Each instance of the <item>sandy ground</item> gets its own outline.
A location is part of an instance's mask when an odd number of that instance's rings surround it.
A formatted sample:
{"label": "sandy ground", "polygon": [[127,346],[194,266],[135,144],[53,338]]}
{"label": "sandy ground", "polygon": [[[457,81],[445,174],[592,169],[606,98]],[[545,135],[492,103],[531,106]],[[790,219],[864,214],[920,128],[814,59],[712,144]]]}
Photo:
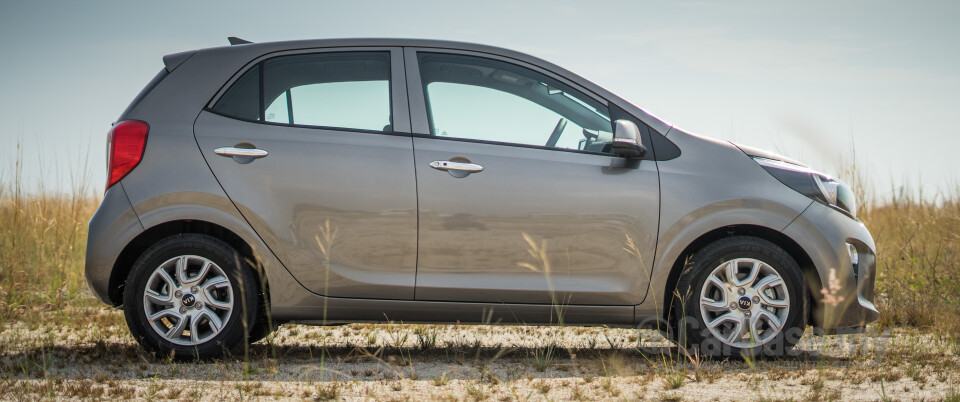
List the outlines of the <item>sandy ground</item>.
{"label": "sandy ground", "polygon": [[807,333],[798,346],[799,356],[773,361],[709,361],[683,356],[654,332],[592,327],[460,326],[357,324],[333,327],[284,326],[268,339],[253,345],[247,353],[215,361],[180,363],[143,353],[127,332],[120,313],[112,310],[83,311],[84,320],[77,320],[69,314],[58,313],[63,326],[55,325],[57,316],[34,321],[52,324],[29,325],[19,322],[4,323],[0,336],[0,399],[81,398],[223,400],[247,399],[504,400],[610,400],[657,399],[680,400],[880,400],[886,398],[940,400],[960,397],[960,346],[934,334],[897,330],[865,335],[818,337]]}

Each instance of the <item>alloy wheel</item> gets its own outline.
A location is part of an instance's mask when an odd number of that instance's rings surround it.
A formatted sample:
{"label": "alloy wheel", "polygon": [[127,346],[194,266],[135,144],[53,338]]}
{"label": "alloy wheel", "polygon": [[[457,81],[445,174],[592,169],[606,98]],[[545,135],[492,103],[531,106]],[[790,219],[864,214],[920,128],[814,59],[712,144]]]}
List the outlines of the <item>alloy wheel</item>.
{"label": "alloy wheel", "polygon": [[701,316],[709,332],[717,339],[729,346],[739,348],[750,348],[760,346],[775,338],[782,331],[790,310],[789,292],[781,275],[769,264],[753,258],[738,258],[723,262],[712,271],[706,279],[701,289],[699,301]]}
{"label": "alloy wheel", "polygon": [[143,295],[143,307],[150,327],[166,340],[178,345],[197,345],[205,343],[219,334],[227,325],[234,307],[234,296],[233,287],[224,271],[214,262],[204,257],[193,255],[184,255],[169,259],[155,269],[147,281]]}

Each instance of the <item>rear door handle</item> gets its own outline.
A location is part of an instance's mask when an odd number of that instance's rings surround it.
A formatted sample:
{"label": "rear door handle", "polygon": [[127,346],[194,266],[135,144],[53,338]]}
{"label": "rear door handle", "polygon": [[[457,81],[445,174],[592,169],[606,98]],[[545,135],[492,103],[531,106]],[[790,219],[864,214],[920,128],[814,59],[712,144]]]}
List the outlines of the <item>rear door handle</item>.
{"label": "rear door handle", "polygon": [[433,161],[428,165],[432,168],[443,171],[461,171],[471,173],[475,173],[483,171],[483,166],[477,164],[447,161]]}
{"label": "rear door handle", "polygon": [[233,147],[222,147],[214,150],[216,154],[227,157],[234,157],[239,156],[241,157],[260,158],[268,156],[268,152],[264,150],[258,149],[239,148]]}

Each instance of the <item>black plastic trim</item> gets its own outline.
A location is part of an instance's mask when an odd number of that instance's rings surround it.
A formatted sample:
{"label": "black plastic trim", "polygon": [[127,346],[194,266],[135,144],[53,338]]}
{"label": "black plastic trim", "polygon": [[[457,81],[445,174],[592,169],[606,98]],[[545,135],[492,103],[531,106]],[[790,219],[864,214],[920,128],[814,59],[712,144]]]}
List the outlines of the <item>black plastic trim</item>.
{"label": "black plastic trim", "polygon": [[234,120],[265,125],[281,127],[306,128],[311,129],[319,129],[335,131],[343,131],[370,134],[379,134],[406,137],[412,137],[411,133],[398,132],[394,131],[383,131],[349,128],[337,127],[296,124],[278,123],[259,120],[254,120],[242,118],[222,113],[207,107],[202,110],[222,117],[229,118]]}
{"label": "black plastic trim", "polygon": [[647,125],[642,120],[631,114],[613,102],[609,102],[609,108],[612,120],[624,119],[634,122],[640,128],[643,144],[649,148],[649,152],[640,159],[663,161],[674,159],[680,156],[681,152],[680,148],[671,141],[661,134]]}
{"label": "black plastic trim", "polygon": [[408,135],[417,138],[425,138],[459,142],[463,142],[483,144],[505,146],[553,151],[557,151],[581,154],[602,156],[612,158],[617,158],[626,159],[622,156],[611,153],[594,152],[564,148],[549,147],[536,145],[494,141],[482,140],[467,138],[438,136],[427,134],[414,133]]}
{"label": "black plastic trim", "polygon": [[244,44],[248,44],[253,43],[253,42],[236,37],[230,36],[232,37],[228,37],[228,41],[231,46]]}

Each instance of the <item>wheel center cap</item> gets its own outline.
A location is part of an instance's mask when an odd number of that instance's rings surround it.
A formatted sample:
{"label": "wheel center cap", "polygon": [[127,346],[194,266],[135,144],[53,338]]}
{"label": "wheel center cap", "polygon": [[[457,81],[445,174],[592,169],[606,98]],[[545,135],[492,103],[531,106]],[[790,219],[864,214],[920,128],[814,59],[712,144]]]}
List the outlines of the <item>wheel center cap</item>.
{"label": "wheel center cap", "polygon": [[185,294],[187,295],[184,295],[181,301],[184,306],[189,307],[193,305],[196,301],[196,299],[194,295],[190,294]]}
{"label": "wheel center cap", "polygon": [[737,303],[738,303],[739,308],[743,310],[749,310],[752,306],[753,303],[749,297],[744,296],[739,299]]}

